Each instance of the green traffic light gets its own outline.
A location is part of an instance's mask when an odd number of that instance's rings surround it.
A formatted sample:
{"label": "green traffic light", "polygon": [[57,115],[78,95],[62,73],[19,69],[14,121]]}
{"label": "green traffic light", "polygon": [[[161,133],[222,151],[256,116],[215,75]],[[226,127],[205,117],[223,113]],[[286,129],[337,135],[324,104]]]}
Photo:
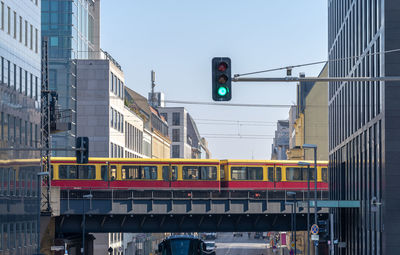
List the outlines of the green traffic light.
{"label": "green traffic light", "polygon": [[228,93],[228,89],[225,87],[222,87],[218,88],[218,95],[220,96],[224,96]]}

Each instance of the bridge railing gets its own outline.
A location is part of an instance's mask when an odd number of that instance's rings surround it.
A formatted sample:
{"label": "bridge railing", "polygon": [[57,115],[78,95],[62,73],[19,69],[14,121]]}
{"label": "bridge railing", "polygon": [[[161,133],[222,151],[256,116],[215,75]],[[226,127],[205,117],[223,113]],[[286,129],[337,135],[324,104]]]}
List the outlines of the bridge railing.
{"label": "bridge railing", "polygon": [[[308,201],[308,190],[288,189],[270,189],[262,190],[258,189],[250,190],[238,189],[234,190],[230,189],[207,189],[209,190],[191,189],[193,190],[172,188],[166,189],[121,189],[117,188],[109,189],[76,189],[76,187],[63,187],[60,191],[60,199],[82,199],[84,195],[92,194],[92,199],[132,200],[147,200],[151,199],[156,200],[203,200],[207,199],[218,200],[224,200],[228,199],[233,200],[241,200],[245,199],[252,200],[283,201],[290,201],[294,200],[294,195],[288,196],[286,192],[290,191],[295,192],[297,201]],[[326,189],[319,189],[317,192],[317,200],[327,200],[329,197],[329,191]],[[310,200],[314,200],[314,190],[310,190]]]}

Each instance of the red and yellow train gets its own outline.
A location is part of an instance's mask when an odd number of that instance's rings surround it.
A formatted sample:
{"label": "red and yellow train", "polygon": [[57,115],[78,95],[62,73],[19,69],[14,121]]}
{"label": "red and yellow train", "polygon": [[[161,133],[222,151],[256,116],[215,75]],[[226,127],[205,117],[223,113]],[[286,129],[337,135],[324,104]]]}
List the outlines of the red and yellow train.
{"label": "red and yellow train", "polygon": [[[107,188],[120,189],[164,189],[168,188],[179,189],[223,189],[246,190],[307,190],[308,173],[312,184],[314,184],[315,177],[314,172],[314,163],[310,161],[310,168],[299,165],[297,161],[261,160],[225,160],[203,159],[139,159],[117,158],[90,158],[88,164],[77,164],[75,158],[52,157],[51,162],[52,180],[50,185],[62,188],[91,189],[103,189]],[[319,190],[328,190],[328,161],[317,161],[317,185]]]}

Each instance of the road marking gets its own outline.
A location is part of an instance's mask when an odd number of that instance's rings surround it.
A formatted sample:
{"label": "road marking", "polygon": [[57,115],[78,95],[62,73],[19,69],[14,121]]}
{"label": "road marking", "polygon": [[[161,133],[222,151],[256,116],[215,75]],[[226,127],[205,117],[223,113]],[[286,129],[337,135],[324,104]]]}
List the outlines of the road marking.
{"label": "road marking", "polygon": [[227,252],[223,255],[225,255],[229,254],[231,247],[229,245]]}

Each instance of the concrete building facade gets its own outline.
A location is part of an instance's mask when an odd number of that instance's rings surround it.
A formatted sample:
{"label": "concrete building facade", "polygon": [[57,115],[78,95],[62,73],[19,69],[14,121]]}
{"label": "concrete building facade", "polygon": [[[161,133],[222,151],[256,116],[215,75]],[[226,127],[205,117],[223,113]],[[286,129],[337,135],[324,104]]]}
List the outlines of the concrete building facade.
{"label": "concrete building facade", "polygon": [[[193,119],[184,107],[158,107],[158,110],[163,117],[167,120],[169,128],[169,135],[172,141],[171,148],[171,158],[200,158],[202,157],[201,153],[202,149],[207,143],[202,142],[202,138],[200,135],[195,122]],[[207,148],[208,154],[209,152]]]}
{"label": "concrete building facade", "polygon": [[[0,7],[0,148],[35,149],[41,146],[40,137],[40,110],[41,88],[41,37],[40,0],[0,0]],[[22,151],[14,150],[0,151],[0,254],[32,254],[37,252],[38,236],[38,216],[37,205],[39,194],[37,190],[37,174],[40,170],[40,165],[20,167],[14,160],[18,159],[39,158],[39,151],[28,150]]]}
{"label": "concrete building facade", "polygon": [[[335,254],[397,254],[400,249],[400,214],[400,199],[398,195],[400,191],[400,177],[398,167],[400,163],[399,150],[400,139],[399,114],[400,82],[330,82],[329,87],[329,146],[330,200],[361,200],[361,208],[353,209],[334,209],[335,221],[335,238],[347,243],[345,248],[335,250]],[[328,29],[329,77],[383,77],[398,76],[400,69],[400,52],[381,53],[399,48],[400,1],[396,0],[349,1],[329,0],[328,5]]]}
{"label": "concrete building facade", "polygon": [[77,60],[77,71],[78,75],[77,82],[78,86],[77,91],[77,136],[89,136],[89,157],[111,157],[142,158],[146,156],[142,154],[143,126],[143,120],[134,112],[125,106],[124,97],[124,90],[125,82],[123,73],[119,66],[116,62],[109,59],[99,59],[95,60]]}

